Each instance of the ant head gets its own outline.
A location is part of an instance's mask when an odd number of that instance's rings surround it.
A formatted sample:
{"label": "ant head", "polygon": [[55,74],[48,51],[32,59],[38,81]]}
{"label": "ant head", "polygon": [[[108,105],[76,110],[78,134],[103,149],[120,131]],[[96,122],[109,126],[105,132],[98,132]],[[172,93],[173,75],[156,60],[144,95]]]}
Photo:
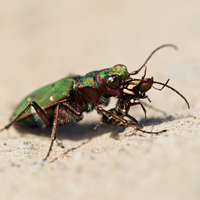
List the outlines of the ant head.
{"label": "ant head", "polygon": [[152,86],[154,82],[153,79],[153,77],[146,79],[141,79],[141,81],[138,86],[139,86],[139,91],[143,93],[147,92],[150,88],[151,89]]}
{"label": "ant head", "polygon": [[123,93],[126,95],[130,95],[132,98],[137,99],[141,98],[146,97],[145,93],[149,90],[150,90],[153,85],[154,82],[153,77],[152,78],[144,79],[128,79],[126,83],[124,85],[123,89]]}
{"label": "ant head", "polygon": [[[167,80],[166,83],[165,83],[154,81],[153,77],[145,79],[132,79],[127,80],[126,84],[124,86],[123,91],[124,95],[127,95],[132,96],[132,99],[137,99],[144,98],[148,97],[144,94],[153,87],[154,89],[162,91],[161,90],[165,87],[166,87],[174,91],[175,92],[184,99],[188,107],[188,109],[190,108],[189,104],[187,100],[182,94],[172,87],[168,85],[168,83],[170,79]],[[160,88],[156,88],[152,85],[157,84],[162,85],[162,87]]]}

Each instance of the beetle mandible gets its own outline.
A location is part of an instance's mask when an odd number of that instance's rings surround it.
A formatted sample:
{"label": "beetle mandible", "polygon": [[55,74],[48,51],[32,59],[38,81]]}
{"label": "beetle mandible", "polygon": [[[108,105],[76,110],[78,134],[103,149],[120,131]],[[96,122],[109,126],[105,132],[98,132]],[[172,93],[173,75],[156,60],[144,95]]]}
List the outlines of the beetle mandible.
{"label": "beetle mandible", "polygon": [[[153,51],[143,65],[137,70],[129,73],[125,65],[119,64],[113,67],[87,73],[85,76],[74,75],[66,77],[58,81],[45,86],[31,93],[23,99],[14,112],[11,118],[11,122],[2,129],[0,131],[7,129],[12,125],[16,124],[19,126],[26,126],[33,127],[42,125],[43,127],[48,126],[52,126],[51,143],[47,154],[44,160],[46,160],[50,154],[53,144],[56,139],[57,127],[64,124],[71,123],[75,123],[83,119],[83,112],[89,112],[95,109],[97,113],[102,115],[102,123],[109,125],[118,125],[122,124],[125,126],[130,126],[137,130],[146,133],[154,133],[156,134],[167,130],[163,130],[155,132],[149,132],[141,129],[136,126],[137,120],[128,114],[130,107],[134,105],[140,104],[145,112],[145,120],[146,118],[146,111],[144,107],[141,103],[136,101],[144,98],[148,98],[145,93],[152,87],[153,83],[160,84],[173,90],[179,94],[186,102],[189,109],[189,105],[186,99],[177,91],[173,88],[165,84],[154,81],[153,77],[149,79],[145,79],[146,71],[146,64],[153,54],[160,49],[167,46],[175,48],[177,47],[171,44],[167,44],[159,47]],[[110,97],[116,97],[118,100],[114,109],[106,110],[103,108],[109,104]],[[134,79],[130,76],[139,73],[142,68],[145,68],[145,75],[140,79]],[[132,120],[133,124],[124,119],[125,116]]]}

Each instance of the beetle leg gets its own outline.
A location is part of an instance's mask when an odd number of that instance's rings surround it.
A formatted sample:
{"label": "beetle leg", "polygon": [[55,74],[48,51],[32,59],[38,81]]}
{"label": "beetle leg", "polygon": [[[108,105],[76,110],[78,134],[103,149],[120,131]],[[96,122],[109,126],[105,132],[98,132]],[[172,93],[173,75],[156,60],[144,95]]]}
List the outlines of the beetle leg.
{"label": "beetle leg", "polygon": [[107,111],[100,106],[97,106],[97,110],[98,114],[103,114],[104,113],[111,116],[116,119],[120,121],[125,124],[125,127],[127,125],[127,121],[124,119],[116,115],[109,111]]}
{"label": "beetle leg", "polygon": [[55,112],[55,118],[53,124],[52,132],[51,139],[52,139],[50,145],[48,152],[46,156],[43,160],[46,161],[46,160],[49,156],[53,146],[53,144],[56,139],[57,134],[56,130],[57,132],[57,127],[59,114],[59,110],[60,104],[57,104]]}
{"label": "beetle leg", "polygon": [[120,115],[120,113],[116,113],[118,112],[114,109],[110,109],[109,111],[108,109],[109,114],[104,113],[103,114],[101,120],[101,124],[103,124],[111,126],[124,126],[125,123],[123,123],[119,120],[118,120],[112,116],[110,114],[111,113],[121,118],[123,118],[123,115]]}
{"label": "beetle leg", "polygon": [[1,128],[0,132],[6,129],[7,129],[23,116],[23,114],[24,114],[28,111],[30,107],[33,107],[36,112],[40,117],[46,126],[47,125],[51,125],[50,121],[49,121],[48,117],[44,111],[37,103],[33,101],[16,117],[6,126],[2,129]]}
{"label": "beetle leg", "polygon": [[[83,117],[81,108],[77,107],[76,109],[66,102],[64,102],[63,101],[62,106],[66,112],[72,115],[76,121],[76,122],[80,121]],[[77,104],[76,106],[78,106]]]}
{"label": "beetle leg", "polygon": [[68,118],[65,116],[61,116],[63,115],[61,108],[62,109],[67,112],[67,113],[72,115],[75,120],[79,121],[83,118],[82,113],[81,111],[78,111],[69,104],[67,102],[63,101],[63,102],[58,103],[55,110],[55,119],[54,119],[52,131],[51,140],[50,146],[48,152],[46,156],[43,160],[46,161],[46,160],[49,156],[51,151],[52,151],[53,144],[57,137],[57,132],[58,122],[62,123],[61,122],[63,119],[64,118],[64,122],[68,122],[69,118]]}
{"label": "beetle leg", "polygon": [[120,121],[125,124],[123,125],[125,126],[129,126],[135,129],[136,130],[137,130],[144,133],[152,134],[156,134],[164,132],[166,132],[166,131],[165,129],[160,131],[152,132],[154,131],[146,131],[139,128],[133,125],[124,119],[108,111],[107,111],[100,106],[96,106],[98,107],[96,108],[98,113],[104,113],[111,116]]}
{"label": "beetle leg", "polygon": [[121,122],[121,120],[118,120],[114,117],[110,115],[110,112],[111,113],[117,116],[126,121],[124,118],[124,116],[125,116],[131,120],[136,126],[138,123],[138,121],[133,117],[127,113],[117,112],[117,110],[115,109],[112,109],[108,110],[109,114],[108,114],[103,113],[103,114],[100,125],[103,124],[113,126],[113,125],[120,126],[126,126],[126,123]]}

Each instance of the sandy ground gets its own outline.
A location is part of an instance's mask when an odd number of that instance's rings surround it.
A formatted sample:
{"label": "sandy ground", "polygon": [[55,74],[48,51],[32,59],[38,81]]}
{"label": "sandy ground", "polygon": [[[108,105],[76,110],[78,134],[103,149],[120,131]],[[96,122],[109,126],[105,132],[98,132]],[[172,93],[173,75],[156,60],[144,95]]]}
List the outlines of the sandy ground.
{"label": "sandy ground", "polygon": [[[158,130],[167,129],[168,131],[157,136],[145,134],[141,136],[131,134],[136,132],[131,128],[124,128],[100,126],[96,130],[92,130],[101,119],[95,111],[85,116],[84,120],[77,124],[68,125],[60,128],[58,137],[64,143],[65,149],[55,145],[48,161],[44,163],[40,160],[46,155],[50,142],[51,129],[43,130],[25,130],[21,132],[11,127],[8,134],[4,130],[0,135],[0,193],[1,199],[47,199],[51,200],[58,199],[62,200],[67,199],[169,199],[173,200],[200,199],[200,106],[199,99],[200,89],[199,85],[200,67],[200,0],[181,1],[177,0],[171,1],[127,1],[93,1],[89,0],[79,1],[33,1],[0,1],[0,65],[1,69],[0,78],[0,124],[2,128],[9,122],[9,118],[17,105],[27,94],[44,85],[57,80],[71,73],[77,73],[83,75],[91,71],[111,67],[119,62],[126,65],[130,71],[138,69],[143,63],[149,54],[157,47],[166,43],[172,43],[178,46],[179,52],[171,48],[162,49],[154,55],[148,64],[147,77],[153,76],[155,80],[163,82],[170,78],[169,84],[182,93],[189,101],[191,109],[187,109],[185,102],[175,93],[167,89],[160,91],[152,89],[148,94],[152,102],[151,105],[165,112],[158,112],[147,107],[148,124],[143,128],[147,130]],[[135,107],[129,112],[142,123],[144,122],[144,114],[140,107]],[[114,107],[114,99],[109,107]],[[137,77],[141,78],[143,71]]]}

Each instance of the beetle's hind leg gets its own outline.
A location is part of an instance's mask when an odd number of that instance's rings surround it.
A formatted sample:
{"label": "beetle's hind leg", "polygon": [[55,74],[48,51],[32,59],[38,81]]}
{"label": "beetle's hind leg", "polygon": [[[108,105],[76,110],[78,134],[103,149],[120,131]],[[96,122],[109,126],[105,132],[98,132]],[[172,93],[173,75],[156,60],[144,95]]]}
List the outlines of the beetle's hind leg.
{"label": "beetle's hind leg", "polygon": [[0,132],[6,129],[9,129],[10,127],[11,126],[21,118],[31,107],[33,107],[35,111],[41,119],[44,124],[48,126],[48,125],[52,125],[51,124],[48,118],[48,117],[44,111],[37,103],[33,101],[34,102],[32,102],[17,116],[7,125],[4,128],[0,129]]}

